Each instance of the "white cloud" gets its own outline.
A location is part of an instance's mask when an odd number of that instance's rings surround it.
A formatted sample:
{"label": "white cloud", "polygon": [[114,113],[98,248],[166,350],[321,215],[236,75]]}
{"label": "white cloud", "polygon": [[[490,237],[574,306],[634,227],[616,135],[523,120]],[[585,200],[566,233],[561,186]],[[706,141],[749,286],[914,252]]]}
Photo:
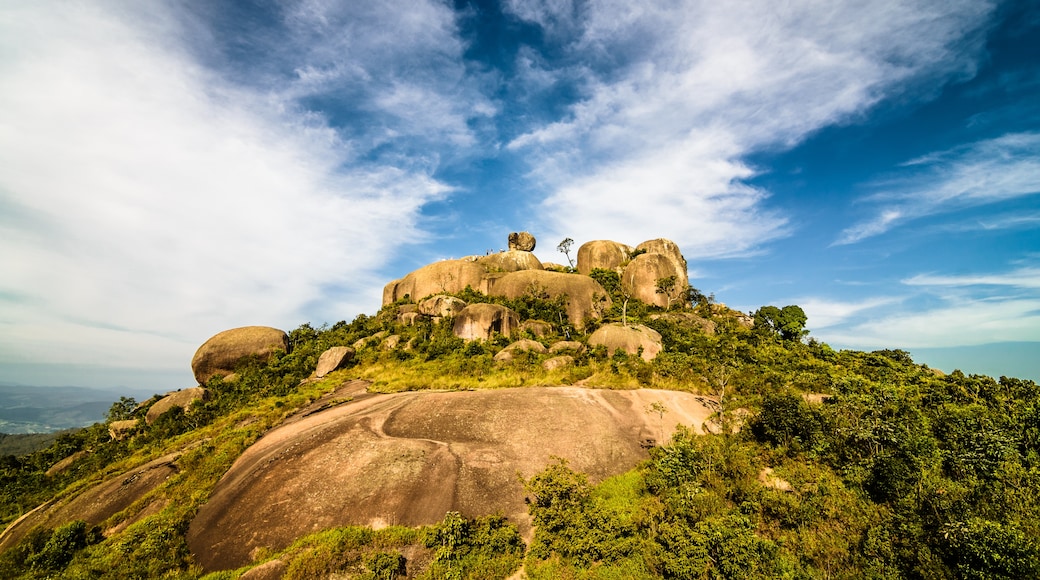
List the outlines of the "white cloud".
{"label": "white cloud", "polygon": [[904,284],[912,286],[943,286],[956,287],[979,286],[1002,286],[1027,289],[1040,289],[1040,268],[1025,267],[1005,274],[976,274],[956,276],[945,276],[929,274],[917,275],[902,281]]}
{"label": "white cloud", "polygon": [[[508,145],[531,156],[534,174],[550,193],[542,209],[554,237],[582,232],[621,232],[629,242],[664,235],[675,240],[695,256],[720,256],[753,252],[764,242],[785,234],[783,218],[764,209],[767,193],[742,183],[755,172],[740,160],[761,148],[791,146],[822,127],[855,119],[884,98],[947,79],[972,74],[979,37],[973,33],[988,17],[993,4],[967,0],[960,2],[710,2],[693,0],[663,4],[605,2],[591,3],[581,15],[582,36],[571,47],[571,62],[587,63],[580,71],[590,76],[585,97],[571,108],[569,116],[554,124],[529,131]],[[565,20],[573,12],[567,4],[540,3],[527,6],[526,19],[541,23]],[[650,207],[664,199],[669,203],[653,212]]]}
{"label": "white cloud", "polygon": [[[283,96],[227,82],[190,58],[175,18],[156,5],[137,13],[118,4],[38,2],[6,7],[0,27],[0,191],[0,272],[0,362],[41,362],[186,369],[194,348],[211,334],[228,327],[254,323],[292,328],[316,312],[332,322],[375,307],[383,280],[375,273],[401,244],[420,240],[419,212],[425,202],[443,197],[448,189],[421,168],[413,170],[356,161],[358,146]],[[467,134],[449,112],[420,130],[455,136]]]}
{"label": "white cloud", "polygon": [[822,340],[855,348],[925,348],[981,345],[991,343],[1022,341],[1040,341],[1040,298],[1023,299],[967,300],[917,312],[900,312],[876,318],[847,328],[831,330],[818,334]]}
{"label": "white cloud", "polygon": [[815,297],[794,300],[793,303],[799,305],[807,315],[808,321],[807,325],[815,334],[819,330],[839,325],[851,319],[868,311],[898,303],[901,298],[891,297],[874,297],[856,301],[838,301]]}
{"label": "white cloud", "polygon": [[[888,231],[901,223],[937,213],[968,207],[976,207],[1009,199],[1040,193],[1040,133],[1012,133],[994,139],[986,140],[912,160],[903,165],[911,177],[890,180],[876,185],[880,192],[863,201],[880,204],[877,215],[844,230],[836,244],[850,244]],[[1004,221],[1003,226],[1018,227],[1022,222]]]}

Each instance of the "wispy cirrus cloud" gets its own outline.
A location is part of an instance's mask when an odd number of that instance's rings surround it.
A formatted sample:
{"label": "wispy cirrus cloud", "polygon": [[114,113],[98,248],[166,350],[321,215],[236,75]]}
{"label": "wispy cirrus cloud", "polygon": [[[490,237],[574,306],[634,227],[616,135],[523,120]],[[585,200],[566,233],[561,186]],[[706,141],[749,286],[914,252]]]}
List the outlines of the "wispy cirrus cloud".
{"label": "wispy cirrus cloud", "polygon": [[[215,331],[250,323],[291,328],[305,320],[338,320],[378,306],[384,263],[404,244],[422,240],[421,211],[426,203],[443,198],[452,188],[431,176],[436,160],[387,143],[406,131],[419,137],[409,145],[421,150],[422,139],[470,147],[474,139],[465,119],[487,103],[460,84],[459,43],[440,3],[408,3],[411,20],[370,30],[320,2],[300,6],[298,14],[281,14],[282,52],[266,64],[199,57],[219,53],[212,45],[221,34],[208,35],[173,5],[151,4],[146,8],[115,2],[39,2],[5,7],[0,28],[0,170],[0,363],[59,364],[182,370],[187,379],[192,350]],[[308,101],[347,87],[357,75],[383,76],[380,82],[351,96],[352,111],[367,111],[366,120],[345,128],[329,115],[315,113]],[[440,80],[421,85],[396,74],[408,65]],[[326,47],[325,40],[343,37],[353,26],[367,34]],[[357,10],[376,20],[395,6]],[[416,114],[417,102],[429,105],[426,117]],[[231,74],[234,67],[271,69]],[[321,33],[308,46],[307,33]],[[403,32],[419,30],[419,40]]]}
{"label": "wispy cirrus cloud", "polygon": [[552,124],[533,128],[509,143],[510,148],[530,156],[533,173],[548,193],[540,212],[553,234],[589,239],[608,231],[619,239],[634,242],[666,233],[694,255],[711,257],[753,254],[765,242],[788,234],[786,216],[768,207],[768,192],[745,184],[758,170],[743,161],[749,154],[767,148],[792,146],[823,127],[853,120],[883,99],[904,94],[920,83],[970,76],[981,37],[978,33],[994,6],[986,2],[845,3],[782,3],[685,1],[666,5],[613,2],[594,3],[577,10],[568,2],[543,2],[514,10],[517,17],[548,27],[571,21],[581,34],[565,47],[569,73],[580,79],[583,94],[565,117]]}
{"label": "wispy cirrus cloud", "polygon": [[[835,244],[840,245],[856,243],[870,237],[882,234],[901,224],[930,215],[964,208],[981,206],[1015,198],[1040,193],[1040,133],[1025,132],[1009,134],[921,157],[903,164],[908,177],[899,177],[874,185],[879,191],[861,202],[878,206],[875,216],[845,229]],[[1013,221],[1005,223],[1009,226],[1022,225]]]}

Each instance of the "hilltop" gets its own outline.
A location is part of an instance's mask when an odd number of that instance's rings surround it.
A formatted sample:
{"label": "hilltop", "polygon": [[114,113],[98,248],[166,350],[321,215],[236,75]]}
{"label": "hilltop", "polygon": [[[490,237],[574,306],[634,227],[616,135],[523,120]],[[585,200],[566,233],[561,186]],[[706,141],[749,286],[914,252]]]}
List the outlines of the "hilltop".
{"label": "hilltop", "polygon": [[1040,571],[1040,398],[1032,381],[936,372],[897,350],[837,351],[809,337],[806,316],[797,305],[764,306],[752,314],[733,311],[690,285],[685,259],[675,244],[661,238],[632,246],[608,240],[585,242],[566,266],[536,260],[533,236],[511,234],[509,251],[436,262],[386,284],[381,311],[316,329],[307,323],[288,332],[264,326],[229,329],[203,342],[191,363],[198,384],[142,402],[124,399],[112,406],[105,423],[59,437],[52,447],[22,458],[4,457],[0,575],[15,578],[235,577],[252,578],[507,578],[519,572],[530,578],[1031,577]]}

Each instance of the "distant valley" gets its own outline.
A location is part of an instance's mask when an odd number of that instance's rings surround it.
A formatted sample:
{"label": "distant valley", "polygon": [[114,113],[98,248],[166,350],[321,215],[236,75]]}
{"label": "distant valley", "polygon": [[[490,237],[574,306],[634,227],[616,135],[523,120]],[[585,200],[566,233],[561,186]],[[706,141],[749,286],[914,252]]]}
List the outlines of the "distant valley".
{"label": "distant valley", "polygon": [[153,393],[145,390],[129,388],[118,388],[102,389],[79,387],[42,387],[0,383],[0,433],[19,434],[48,433],[65,429],[84,427],[103,420],[112,403],[123,396],[132,397],[139,401],[149,398]]}

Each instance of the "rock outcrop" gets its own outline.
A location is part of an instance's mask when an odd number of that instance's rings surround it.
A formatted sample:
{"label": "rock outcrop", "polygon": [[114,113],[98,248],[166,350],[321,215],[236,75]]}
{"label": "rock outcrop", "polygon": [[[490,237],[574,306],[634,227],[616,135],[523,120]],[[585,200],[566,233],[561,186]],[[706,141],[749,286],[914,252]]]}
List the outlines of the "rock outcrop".
{"label": "rock outcrop", "polygon": [[509,250],[514,250],[526,252],[532,252],[536,246],[536,240],[534,236],[527,232],[514,232],[509,234],[508,239],[508,246]]}
{"label": "rock outcrop", "polygon": [[624,326],[620,324],[608,324],[599,328],[589,336],[588,342],[589,346],[606,346],[609,355],[613,355],[615,351],[619,349],[628,354],[633,355],[639,354],[645,361],[652,361],[662,350],[662,336],[656,331],[643,325],[634,325]]}
{"label": "rock outcrop", "polygon": [[567,313],[570,323],[579,329],[583,328],[586,319],[599,319],[610,306],[611,301],[605,289],[593,279],[587,276],[539,270],[526,270],[508,274],[494,281],[489,290],[489,294],[509,298],[518,298],[527,294],[532,294],[552,298],[563,296],[567,298]]}
{"label": "rock outcrop", "polygon": [[336,346],[328,349],[319,357],[315,371],[316,378],[323,378],[328,374],[343,367],[352,360],[356,353],[353,348],[346,346]]}
{"label": "rock outcrop", "polygon": [[441,294],[433,296],[424,300],[418,304],[417,312],[422,315],[435,318],[442,318],[453,317],[466,307],[467,303],[463,300],[455,297]]}
{"label": "rock outcrop", "polygon": [[[685,271],[680,272],[676,267],[676,263],[670,258],[661,254],[647,253],[636,256],[624,269],[621,278],[622,289],[631,296],[647,304],[665,308],[680,302],[686,286],[686,276]],[[658,292],[658,281],[672,276],[675,281],[670,288],[663,292]]]}
{"label": "rock outcrop", "polygon": [[240,363],[250,357],[255,357],[263,361],[268,360],[277,351],[289,351],[289,340],[287,334],[281,330],[264,326],[249,326],[222,331],[210,338],[196,351],[191,364],[194,375],[199,384],[204,384],[216,376],[226,376],[232,374]]}
{"label": "rock outcrop", "polygon": [[492,304],[478,303],[468,305],[456,315],[453,330],[455,335],[466,340],[488,340],[495,332],[508,336],[519,327],[519,315],[508,307]]}
{"label": "rock outcrop", "polygon": [[495,253],[483,256],[477,258],[477,262],[483,266],[489,272],[513,272],[523,270],[543,270],[542,262],[533,254],[528,251],[510,250],[510,251]]}
{"label": "rock outcrop", "polygon": [[598,268],[616,271],[620,274],[623,264],[629,260],[633,250],[630,246],[609,240],[596,240],[587,242],[578,248],[576,267],[579,273],[587,275],[594,269]]}
{"label": "rock outcrop", "polygon": [[[646,439],[667,440],[678,423],[697,429],[711,413],[695,395],[683,392],[642,389],[629,391],[567,387],[540,388],[532,387],[465,392],[408,392],[386,395],[357,392],[353,401],[315,413],[305,413],[266,434],[243,453],[220,480],[188,529],[187,542],[199,565],[206,571],[233,569],[249,562],[251,553],[260,546],[277,552],[304,534],[337,526],[352,525],[382,526],[391,523],[408,526],[438,523],[449,510],[471,517],[500,512],[528,532],[531,524],[518,473],[527,479],[546,468],[554,456],[566,459],[572,469],[588,474],[593,483],[632,468],[648,456],[642,444]],[[669,409],[664,417],[644,411],[654,401]]]}
{"label": "rock outcrop", "polygon": [[146,414],[145,420],[148,425],[153,424],[161,415],[174,408],[178,407],[186,410],[193,404],[200,401],[204,401],[210,399],[210,393],[207,389],[200,387],[194,387],[168,393],[158,401],[151,405]]}
{"label": "rock outcrop", "polygon": [[486,271],[482,265],[472,260],[443,260],[423,267],[410,273],[400,280],[389,284],[383,290],[383,304],[389,304],[406,296],[416,301],[435,294],[461,292],[468,286],[481,291]]}

